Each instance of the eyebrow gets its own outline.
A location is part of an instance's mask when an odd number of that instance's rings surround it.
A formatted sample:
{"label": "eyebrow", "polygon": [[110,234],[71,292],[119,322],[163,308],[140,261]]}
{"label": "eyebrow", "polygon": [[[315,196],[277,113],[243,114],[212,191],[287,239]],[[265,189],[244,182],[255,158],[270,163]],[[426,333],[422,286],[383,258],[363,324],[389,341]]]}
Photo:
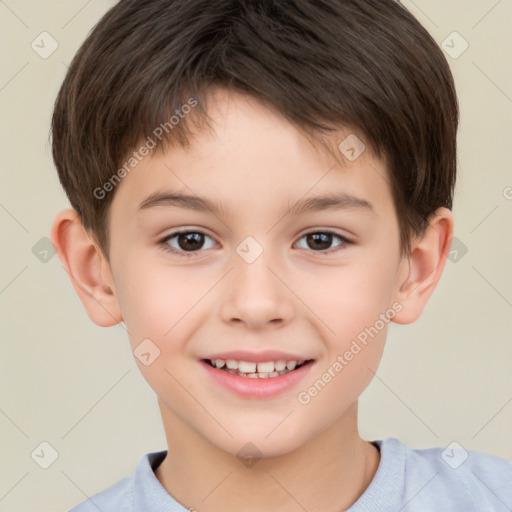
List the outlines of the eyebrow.
{"label": "eyebrow", "polygon": [[[301,199],[292,204],[288,204],[288,214],[308,213],[329,210],[352,209],[364,210],[376,216],[376,212],[371,203],[366,200],[347,193],[329,193],[331,194]],[[137,211],[143,211],[157,206],[177,207],[200,211],[210,211],[219,216],[228,216],[230,213],[228,208],[221,202],[197,196],[171,192],[154,192],[144,199],[138,206]]]}

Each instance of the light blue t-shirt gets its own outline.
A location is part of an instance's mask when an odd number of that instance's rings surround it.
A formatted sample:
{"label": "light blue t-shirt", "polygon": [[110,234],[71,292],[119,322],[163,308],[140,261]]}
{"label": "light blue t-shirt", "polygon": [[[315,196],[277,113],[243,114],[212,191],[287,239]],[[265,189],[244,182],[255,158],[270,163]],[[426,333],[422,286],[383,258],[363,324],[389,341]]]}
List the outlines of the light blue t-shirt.
{"label": "light blue t-shirt", "polygon": [[[512,512],[512,461],[492,455],[470,450],[466,451],[454,445],[444,448],[410,449],[394,437],[372,442],[380,449],[381,457],[377,471],[369,486],[356,502],[349,508],[347,512]],[[110,487],[88,498],[73,508],[70,512],[161,512],[185,512],[189,510],[174,499],[163,487],[154,474],[154,470],[166,456],[166,450],[141,456],[133,473]]]}

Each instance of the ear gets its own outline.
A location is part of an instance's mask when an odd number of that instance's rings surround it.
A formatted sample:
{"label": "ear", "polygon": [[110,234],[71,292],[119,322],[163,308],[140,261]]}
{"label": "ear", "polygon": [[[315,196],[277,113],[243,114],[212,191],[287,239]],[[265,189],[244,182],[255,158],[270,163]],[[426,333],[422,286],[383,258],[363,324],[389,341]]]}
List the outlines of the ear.
{"label": "ear", "polygon": [[404,308],[391,320],[399,324],[406,324],[414,322],[418,319],[435,288],[442,274],[451,245],[453,233],[453,214],[446,208],[439,208],[434,214],[429,224],[421,235],[413,240],[411,244],[411,252],[409,256],[402,259],[398,274],[398,288],[395,294],[395,301],[399,302]]}
{"label": "ear", "polygon": [[79,296],[87,311],[89,318],[99,326],[107,327],[115,325],[123,320],[120,308],[116,297],[113,279],[109,263],[83,227],[78,213],[72,209],[67,209],[58,213],[54,220],[51,231],[51,240],[57,251],[57,255],[70,278],[73,286]]}

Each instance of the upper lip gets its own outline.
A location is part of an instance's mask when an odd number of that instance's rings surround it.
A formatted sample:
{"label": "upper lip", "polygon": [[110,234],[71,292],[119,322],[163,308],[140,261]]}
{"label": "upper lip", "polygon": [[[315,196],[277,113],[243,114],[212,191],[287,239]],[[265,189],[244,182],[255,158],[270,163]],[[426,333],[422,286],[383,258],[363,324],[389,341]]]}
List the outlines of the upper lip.
{"label": "upper lip", "polygon": [[257,352],[253,352],[240,350],[232,351],[217,353],[206,357],[203,359],[212,359],[214,360],[219,359],[228,360],[228,359],[240,361],[253,362],[257,363],[261,362],[278,361],[306,361],[314,358],[287,353],[277,350],[265,350]]}

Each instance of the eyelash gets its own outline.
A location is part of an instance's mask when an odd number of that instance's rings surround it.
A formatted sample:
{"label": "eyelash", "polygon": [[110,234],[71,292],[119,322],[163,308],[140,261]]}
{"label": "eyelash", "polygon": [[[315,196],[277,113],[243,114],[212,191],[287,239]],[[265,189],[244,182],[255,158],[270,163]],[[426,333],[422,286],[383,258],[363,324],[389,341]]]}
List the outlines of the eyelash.
{"label": "eyelash", "polygon": [[[164,252],[175,254],[180,257],[195,257],[196,254],[203,251],[200,249],[196,251],[188,251],[178,250],[168,245],[168,241],[182,234],[199,234],[204,235],[210,238],[207,234],[199,230],[183,230],[181,231],[177,231],[170,234],[158,242],[158,244]],[[343,236],[333,231],[325,230],[327,231],[312,231],[302,235],[299,240],[311,234],[327,234],[339,238],[342,242],[341,244],[332,249],[316,251],[312,250],[310,251],[324,255],[329,255],[342,249],[346,245],[354,243]]]}

